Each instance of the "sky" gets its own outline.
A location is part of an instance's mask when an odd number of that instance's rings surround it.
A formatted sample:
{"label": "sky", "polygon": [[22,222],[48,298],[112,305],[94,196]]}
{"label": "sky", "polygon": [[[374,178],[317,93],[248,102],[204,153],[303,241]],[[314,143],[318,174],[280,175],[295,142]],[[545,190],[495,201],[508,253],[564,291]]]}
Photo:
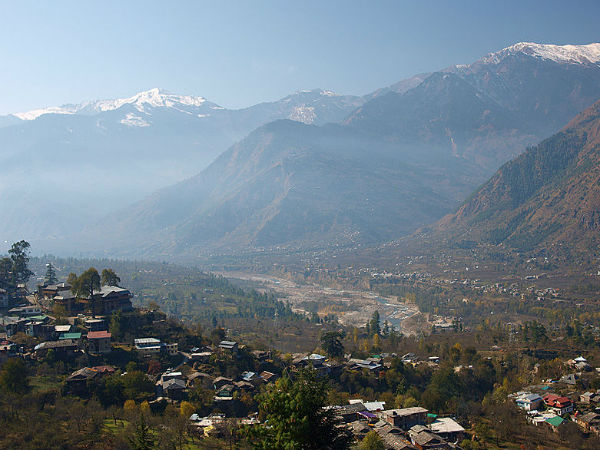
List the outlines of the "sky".
{"label": "sky", "polygon": [[511,1],[352,1],[275,0],[233,1],[60,1],[0,0],[0,114],[97,99],[127,97],[141,91],[157,87],[179,94],[200,95],[227,108],[239,108],[277,99],[301,89],[322,88],[345,94],[363,95],[412,75],[475,61],[488,53],[522,41],[559,44],[600,42],[600,1]]}

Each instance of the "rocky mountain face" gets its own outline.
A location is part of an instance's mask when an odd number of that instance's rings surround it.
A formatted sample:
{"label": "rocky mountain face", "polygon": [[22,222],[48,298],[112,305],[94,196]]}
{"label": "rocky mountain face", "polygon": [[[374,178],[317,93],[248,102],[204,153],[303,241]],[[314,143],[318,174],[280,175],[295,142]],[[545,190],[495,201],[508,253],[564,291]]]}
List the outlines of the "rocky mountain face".
{"label": "rocky mountain face", "polygon": [[563,130],[542,142],[500,168],[497,173],[454,213],[443,218],[433,229],[431,233],[435,238],[449,242],[460,242],[467,241],[492,244],[524,251],[564,252],[565,248],[576,253],[588,252],[597,248],[599,242],[600,220],[600,100],[573,119]]}

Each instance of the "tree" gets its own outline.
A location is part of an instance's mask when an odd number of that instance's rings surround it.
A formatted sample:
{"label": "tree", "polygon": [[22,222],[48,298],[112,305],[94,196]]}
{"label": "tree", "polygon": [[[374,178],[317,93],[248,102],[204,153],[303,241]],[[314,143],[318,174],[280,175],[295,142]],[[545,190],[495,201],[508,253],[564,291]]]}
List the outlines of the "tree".
{"label": "tree", "polygon": [[332,357],[336,357],[343,356],[344,348],[341,340],[343,337],[343,333],[336,331],[328,331],[323,334],[320,339],[321,346],[328,356]]}
{"label": "tree", "polygon": [[186,401],[183,401],[180,406],[180,413],[183,417],[188,418],[195,412],[195,410],[194,406],[190,403]]}
{"label": "tree", "polygon": [[104,286],[118,286],[121,280],[120,279],[117,275],[114,270],[109,268],[110,269],[104,269],[102,270],[101,279],[101,284]]}
{"label": "tree", "polygon": [[376,334],[380,334],[381,333],[380,326],[380,315],[378,310],[377,310],[373,312],[371,320],[369,322],[369,333],[371,336]]}
{"label": "tree", "polygon": [[77,277],[76,273],[70,272],[67,278],[67,283],[71,285],[73,287],[77,281]]}
{"label": "tree", "polygon": [[56,274],[56,272],[52,264],[48,263],[46,266],[45,282],[48,284],[56,284],[58,281]]}
{"label": "tree", "polygon": [[152,432],[145,420],[144,414],[140,414],[138,422],[136,423],[133,435],[129,440],[132,448],[135,450],[151,450],[154,446],[154,440]]}
{"label": "tree", "polygon": [[348,449],[352,439],[348,431],[339,426],[332,409],[324,409],[327,392],[325,381],[318,379],[315,370],[302,370],[294,382],[287,376],[282,377],[264,393],[258,397],[260,414],[263,421],[268,423],[268,427],[264,426],[252,427],[248,433],[250,441],[254,448],[265,450],[270,449],[293,450],[339,450]]}
{"label": "tree", "polygon": [[20,283],[26,283],[33,274],[33,273],[28,267],[29,258],[28,255],[30,245],[27,241],[21,240],[20,242],[14,243],[8,252],[12,263],[12,276],[15,286]]}
{"label": "tree", "polygon": [[383,441],[379,435],[373,430],[370,430],[360,443],[359,448],[362,450],[385,450],[385,446]]}
{"label": "tree", "polygon": [[23,360],[16,358],[11,358],[4,363],[0,372],[0,389],[6,393],[25,394],[29,389],[28,376],[28,370]]}
{"label": "tree", "polygon": [[81,274],[72,284],[72,291],[78,296],[85,298],[89,298],[91,306],[92,315],[95,315],[96,311],[94,297],[94,290],[100,289],[100,276],[95,268],[91,267]]}

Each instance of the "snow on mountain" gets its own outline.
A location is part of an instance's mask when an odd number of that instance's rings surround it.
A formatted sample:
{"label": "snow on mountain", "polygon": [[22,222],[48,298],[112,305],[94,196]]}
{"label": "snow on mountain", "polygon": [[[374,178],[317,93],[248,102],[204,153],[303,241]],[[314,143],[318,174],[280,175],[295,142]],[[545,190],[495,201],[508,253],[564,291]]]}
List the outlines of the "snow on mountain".
{"label": "snow on mountain", "polygon": [[[197,96],[189,96],[172,94],[157,88],[141,92],[127,98],[91,101],[74,105],[70,104],[57,107],[42,108],[20,113],[16,113],[13,115],[23,120],[34,120],[43,115],[48,114],[93,114],[116,110],[126,105],[131,105],[141,113],[146,113],[148,108],[164,107],[178,109],[182,112],[191,113],[185,109],[192,107],[208,106],[205,98]],[[122,123],[133,124],[130,120],[128,123],[127,118]],[[213,109],[220,108],[216,105],[211,104]]]}
{"label": "snow on mountain", "polygon": [[504,49],[498,52],[490,53],[480,61],[484,63],[497,64],[508,56],[520,53],[539,58],[553,61],[558,63],[577,64],[596,64],[600,63],[600,43],[593,43],[585,45],[562,45],[540,44],[528,42],[520,42]]}

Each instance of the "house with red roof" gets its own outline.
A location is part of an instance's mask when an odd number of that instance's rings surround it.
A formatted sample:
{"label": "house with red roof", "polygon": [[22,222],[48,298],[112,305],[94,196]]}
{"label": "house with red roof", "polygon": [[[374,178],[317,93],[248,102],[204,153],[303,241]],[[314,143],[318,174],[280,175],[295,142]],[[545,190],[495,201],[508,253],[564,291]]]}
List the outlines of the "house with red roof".
{"label": "house with red roof", "polygon": [[556,414],[561,416],[565,414],[573,412],[574,408],[573,402],[568,397],[560,396],[553,394],[547,394],[543,399],[545,404],[549,409],[553,410]]}
{"label": "house with red roof", "polygon": [[90,353],[103,354],[111,352],[111,332],[105,331],[92,331],[88,332],[87,336],[88,346],[88,350]]}

